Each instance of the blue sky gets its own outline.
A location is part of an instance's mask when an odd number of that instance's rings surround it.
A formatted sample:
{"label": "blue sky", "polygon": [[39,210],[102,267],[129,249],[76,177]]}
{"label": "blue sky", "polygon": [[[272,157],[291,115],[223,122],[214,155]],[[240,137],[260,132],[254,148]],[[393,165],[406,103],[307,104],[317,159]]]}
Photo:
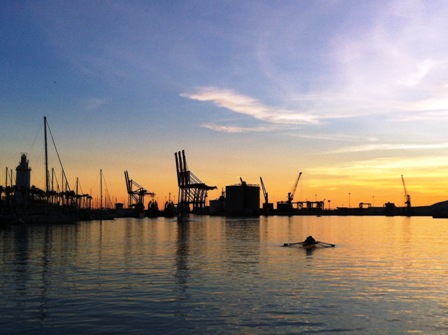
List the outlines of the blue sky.
{"label": "blue sky", "polygon": [[355,201],[369,201],[370,197],[401,204],[403,195],[400,175],[404,175],[416,202],[426,203],[445,199],[446,186],[443,182],[448,165],[445,153],[448,146],[445,122],[447,118],[448,63],[447,59],[448,3],[444,1],[66,1],[4,1],[0,3],[1,119],[0,166],[15,168],[22,152],[28,152],[35,176],[41,176],[40,146],[35,141],[43,115],[47,116],[71,185],[78,176],[86,188],[93,188],[99,169],[103,169],[115,196],[121,201],[125,192],[123,170],[129,170],[131,177],[164,199],[169,192],[177,193],[173,152],[186,149],[189,166],[201,179],[220,188],[238,182],[240,176],[252,183],[258,183],[261,174],[274,201],[285,198],[299,171],[303,171],[298,197],[334,199],[332,203],[343,205],[349,191]]}

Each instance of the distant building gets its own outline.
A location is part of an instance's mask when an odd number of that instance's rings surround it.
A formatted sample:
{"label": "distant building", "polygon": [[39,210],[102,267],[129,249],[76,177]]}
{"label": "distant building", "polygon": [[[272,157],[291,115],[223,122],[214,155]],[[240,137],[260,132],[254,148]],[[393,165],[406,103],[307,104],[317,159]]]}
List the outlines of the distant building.
{"label": "distant building", "polygon": [[226,211],[226,200],[225,193],[226,192],[222,191],[221,195],[218,199],[214,200],[210,200],[210,207],[209,211],[210,215],[225,215]]}
{"label": "distant building", "polygon": [[258,216],[260,213],[260,189],[259,185],[250,185],[242,180],[241,184],[237,185],[226,186],[226,215],[233,216]]}

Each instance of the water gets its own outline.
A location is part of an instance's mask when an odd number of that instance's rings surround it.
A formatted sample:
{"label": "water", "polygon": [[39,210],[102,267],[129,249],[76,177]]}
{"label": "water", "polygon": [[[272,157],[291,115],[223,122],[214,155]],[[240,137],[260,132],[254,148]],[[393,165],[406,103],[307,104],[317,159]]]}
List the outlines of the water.
{"label": "water", "polygon": [[[181,226],[169,219],[117,219],[113,221],[82,222],[75,225],[25,225],[0,229],[0,328],[2,334],[141,334],[323,334],[335,332],[342,334],[440,334],[448,332],[448,291],[446,287],[448,246],[445,240],[448,220],[437,220],[427,217],[274,217],[255,219],[231,219],[204,216],[194,218],[189,224]],[[336,244],[336,248],[325,248],[308,251],[295,247],[283,247],[283,243],[303,240],[309,234],[320,240]]]}

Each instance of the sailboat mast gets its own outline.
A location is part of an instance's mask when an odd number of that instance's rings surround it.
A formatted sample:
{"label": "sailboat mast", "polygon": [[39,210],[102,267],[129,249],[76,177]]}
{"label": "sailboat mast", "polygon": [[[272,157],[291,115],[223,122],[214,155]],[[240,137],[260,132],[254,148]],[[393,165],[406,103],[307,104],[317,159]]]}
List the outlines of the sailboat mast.
{"label": "sailboat mast", "polygon": [[48,160],[47,139],[47,120],[45,115],[44,118],[44,137],[45,143],[44,141],[45,147],[45,166],[46,174],[45,178],[46,182],[46,192],[48,196],[50,188],[49,185],[49,179]]}
{"label": "sailboat mast", "polygon": [[76,179],[76,199],[75,197],[76,201],[76,208],[79,209],[79,204],[78,189],[78,176]]}
{"label": "sailboat mast", "polygon": [[102,211],[103,207],[103,200],[102,185],[102,169],[100,169],[100,208]]}

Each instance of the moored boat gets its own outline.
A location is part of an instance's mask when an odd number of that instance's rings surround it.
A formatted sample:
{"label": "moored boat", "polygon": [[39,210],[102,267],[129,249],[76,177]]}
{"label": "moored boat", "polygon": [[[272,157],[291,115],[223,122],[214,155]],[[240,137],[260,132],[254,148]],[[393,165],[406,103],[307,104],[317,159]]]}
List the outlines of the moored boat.
{"label": "moored boat", "polygon": [[4,225],[7,225],[15,222],[17,217],[14,213],[0,213],[0,227]]}

